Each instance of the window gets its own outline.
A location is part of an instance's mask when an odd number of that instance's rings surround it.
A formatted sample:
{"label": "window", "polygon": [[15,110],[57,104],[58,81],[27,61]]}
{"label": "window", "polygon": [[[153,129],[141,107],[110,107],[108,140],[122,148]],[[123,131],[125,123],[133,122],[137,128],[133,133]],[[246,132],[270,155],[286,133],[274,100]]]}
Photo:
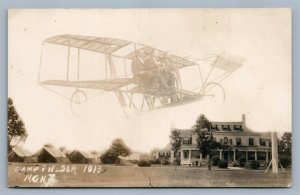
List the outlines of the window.
{"label": "window", "polygon": [[234,130],[239,131],[243,130],[242,129],[242,125],[234,125]]}
{"label": "window", "polygon": [[224,137],[224,144],[228,144],[228,138],[226,137]]}
{"label": "window", "polygon": [[211,125],[211,129],[217,131],[219,130],[217,125]]}
{"label": "window", "polygon": [[253,138],[249,138],[249,146],[253,146],[254,144],[254,139]]}
{"label": "window", "polygon": [[236,144],[237,146],[241,146],[241,138],[236,138]]}
{"label": "window", "polygon": [[191,157],[194,158],[200,158],[200,152],[197,150],[192,150],[191,153]]}
{"label": "window", "polygon": [[232,139],[229,139],[229,145],[232,145],[233,144]]}
{"label": "window", "polygon": [[260,145],[262,146],[266,146],[266,143],[264,139],[260,139]]}
{"label": "window", "polygon": [[191,138],[184,138],[182,143],[186,145],[191,144]]}
{"label": "window", "polygon": [[255,152],[248,152],[248,160],[255,160]]}
{"label": "window", "polygon": [[270,141],[269,143],[269,147],[272,147],[272,142]]}
{"label": "window", "polygon": [[266,159],[266,152],[257,152],[257,160],[265,161]]}
{"label": "window", "polygon": [[189,158],[189,151],[188,150],[184,150],[183,152],[184,156],[185,159]]}

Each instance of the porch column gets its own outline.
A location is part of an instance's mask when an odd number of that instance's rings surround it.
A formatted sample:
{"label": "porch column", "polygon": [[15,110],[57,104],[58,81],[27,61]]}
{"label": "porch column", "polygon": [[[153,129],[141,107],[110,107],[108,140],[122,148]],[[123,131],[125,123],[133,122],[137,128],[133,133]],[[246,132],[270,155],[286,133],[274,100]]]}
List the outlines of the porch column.
{"label": "porch column", "polygon": [[171,150],[170,155],[170,162],[173,163],[174,161],[174,152],[175,151]]}
{"label": "porch column", "polygon": [[191,165],[191,150],[189,150],[189,162]]}
{"label": "porch column", "polygon": [[182,149],[180,153],[181,155],[180,154],[181,162],[183,162],[183,151]]}
{"label": "porch column", "polygon": [[257,160],[257,151],[255,151],[255,160]]}
{"label": "porch column", "polygon": [[219,151],[220,153],[220,157],[219,155],[220,160],[224,159],[222,157],[222,153],[223,149],[219,149],[221,150]]}
{"label": "porch column", "polygon": [[268,151],[266,151],[266,162],[268,162],[269,161],[268,156]]}
{"label": "porch column", "polygon": [[234,148],[233,153],[233,161],[236,161],[236,150]]}
{"label": "porch column", "polygon": [[246,157],[246,162],[248,162],[248,151],[245,151]]}
{"label": "porch column", "polygon": [[203,156],[201,152],[200,154],[200,162],[202,162],[202,161]]}

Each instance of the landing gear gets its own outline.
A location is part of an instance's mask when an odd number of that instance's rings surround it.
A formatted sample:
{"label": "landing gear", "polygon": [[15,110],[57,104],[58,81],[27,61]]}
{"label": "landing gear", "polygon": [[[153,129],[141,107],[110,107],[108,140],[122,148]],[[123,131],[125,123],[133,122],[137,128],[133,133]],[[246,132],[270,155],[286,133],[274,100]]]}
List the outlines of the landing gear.
{"label": "landing gear", "polygon": [[212,96],[214,98],[220,99],[221,101],[225,101],[226,96],[225,95],[225,91],[224,89],[219,83],[215,82],[209,82],[211,83],[207,83],[203,89],[202,93],[206,96]]}

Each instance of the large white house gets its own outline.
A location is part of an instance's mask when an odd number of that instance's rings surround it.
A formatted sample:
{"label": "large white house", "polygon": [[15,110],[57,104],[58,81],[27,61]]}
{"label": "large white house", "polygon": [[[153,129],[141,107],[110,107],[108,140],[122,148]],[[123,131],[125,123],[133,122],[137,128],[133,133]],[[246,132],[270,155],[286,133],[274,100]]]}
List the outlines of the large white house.
{"label": "large white house", "polygon": [[[213,135],[216,141],[229,145],[228,149],[220,150],[216,150],[213,155],[218,155],[222,159],[227,160],[229,163],[237,160],[238,158],[243,157],[248,161],[257,160],[263,164],[271,160],[271,132],[258,133],[260,132],[255,132],[246,127],[246,119],[245,115],[242,115],[242,120],[235,122],[217,122],[215,121],[211,122],[211,128],[213,132]],[[178,128],[178,130],[182,139],[182,145],[179,153],[181,161],[181,165],[198,165],[205,160],[198,150],[197,145],[197,134],[194,130],[190,129],[183,130]],[[154,157],[157,158],[169,158],[169,162],[173,162],[174,158],[174,153],[171,149],[170,144],[163,149],[158,150]]]}

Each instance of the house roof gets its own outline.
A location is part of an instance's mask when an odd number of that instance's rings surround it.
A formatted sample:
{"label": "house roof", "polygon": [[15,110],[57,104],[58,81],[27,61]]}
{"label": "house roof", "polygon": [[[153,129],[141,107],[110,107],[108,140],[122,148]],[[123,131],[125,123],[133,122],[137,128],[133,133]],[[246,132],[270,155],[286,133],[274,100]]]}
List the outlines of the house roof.
{"label": "house roof", "polygon": [[194,135],[195,131],[191,129],[186,129],[184,130],[178,130],[180,135],[180,137],[190,137],[193,133]]}
{"label": "house roof", "polygon": [[32,156],[32,154],[29,150],[22,148],[24,147],[18,146],[16,146],[12,148],[12,151],[20,157],[25,157]]}
{"label": "house roof", "polygon": [[53,147],[45,147],[45,146],[35,155],[39,155],[41,154],[43,150],[47,151],[50,155],[56,158],[62,157],[66,157],[65,154],[64,154],[59,150]]}
{"label": "house roof", "polygon": [[223,126],[228,125],[241,125],[244,123],[240,121],[227,122],[213,121],[210,123],[213,125],[225,125]]}
{"label": "house roof", "polygon": [[76,155],[74,154],[79,153],[85,158],[93,158],[92,154],[90,154],[90,153],[78,150],[74,150],[70,155]]}

